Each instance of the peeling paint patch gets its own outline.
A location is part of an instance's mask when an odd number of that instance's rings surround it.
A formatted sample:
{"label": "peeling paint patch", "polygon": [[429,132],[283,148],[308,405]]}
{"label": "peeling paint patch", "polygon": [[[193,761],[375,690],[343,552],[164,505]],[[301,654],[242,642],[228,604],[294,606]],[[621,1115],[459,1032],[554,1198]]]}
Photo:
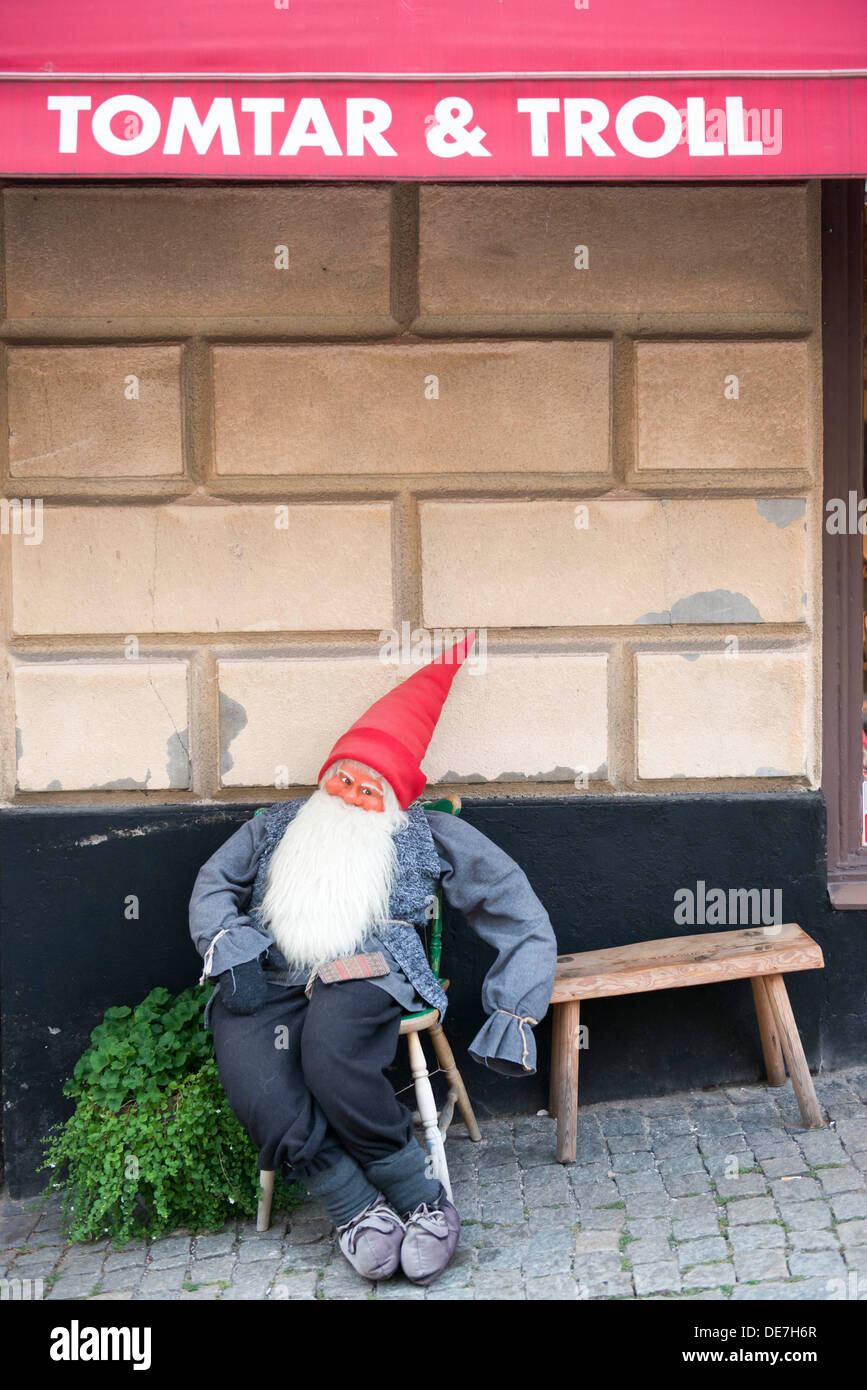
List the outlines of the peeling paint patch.
{"label": "peeling paint patch", "polygon": [[130,777],[116,779],[100,784],[96,784],[93,789],[96,790],[147,790],[147,785],[151,778],[152,773],[149,767],[144,780],[141,780]]}
{"label": "peeling paint patch", "polygon": [[221,691],[219,697],[220,771],[223,776],[230,771],[235,763],[230,751],[230,744],[247,725],[248,719],[244,707],[238,702],[233,700]]}
{"label": "peeling paint patch", "polygon": [[15,730],[16,752],[16,759],[18,764],[20,764],[23,758],[23,753],[22,732],[19,726],[16,725]]}
{"label": "peeling paint patch", "polygon": [[63,790],[61,782],[57,779],[53,779],[45,789],[49,791],[61,791]]}
{"label": "peeling paint patch", "polygon": [[97,844],[111,839],[122,838],[140,837],[168,827],[166,821],[132,828],[125,828],[109,829],[106,834],[96,834],[73,842],[74,847],[85,847]]}
{"label": "peeling paint patch", "polygon": [[806,498],[780,499],[761,498],[755,500],[758,511],[764,518],[779,528],[784,528],[805,515],[806,509]]}
{"label": "peeling paint patch", "polygon": [[678,653],[683,659],[692,662],[697,661],[701,654],[699,653]]}
{"label": "peeling paint patch", "polygon": [[808,593],[804,592],[801,597],[802,606],[806,607],[807,603],[807,594]]}
{"label": "peeling paint patch", "polygon": [[762,617],[753,603],[743,594],[721,589],[713,591],[702,591],[679,600],[671,607],[671,623],[762,623]]}
{"label": "peeling paint patch", "polygon": [[167,758],[166,771],[171,788],[187,788],[190,783],[190,763],[188,741],[190,731],[186,728],[179,732],[173,732],[167,740],[166,751]]}
{"label": "peeling paint patch", "polygon": [[482,775],[477,773],[462,775],[450,770],[446,772],[443,776],[437,779],[437,784],[454,783],[485,783],[488,779]]}
{"label": "peeling paint patch", "polygon": [[648,612],[634,620],[634,625],[671,625],[671,610],[664,610],[661,612]]}
{"label": "peeling paint patch", "polygon": [[792,775],[788,771],[768,766],[760,766],[755,771],[753,775],[757,777],[788,777]]}
{"label": "peeling paint patch", "polygon": [[169,822],[162,821],[129,828],[109,828],[106,833],[99,833],[72,841],[72,847],[91,847],[114,839],[140,837],[168,828]]}
{"label": "peeling paint patch", "polygon": [[578,774],[576,770],[569,767],[559,765],[550,770],[541,770],[534,774],[529,774],[513,772],[503,772],[491,780],[495,782],[505,782],[568,781],[573,782]]}
{"label": "peeling paint patch", "polygon": [[[563,766],[558,766],[548,771],[542,770],[534,774],[515,771],[505,771],[493,777],[486,776],[478,773],[465,774],[449,771],[436,780],[438,784],[453,783],[496,783],[568,781],[573,783],[577,774],[577,770]],[[608,766],[603,765],[606,774]]]}

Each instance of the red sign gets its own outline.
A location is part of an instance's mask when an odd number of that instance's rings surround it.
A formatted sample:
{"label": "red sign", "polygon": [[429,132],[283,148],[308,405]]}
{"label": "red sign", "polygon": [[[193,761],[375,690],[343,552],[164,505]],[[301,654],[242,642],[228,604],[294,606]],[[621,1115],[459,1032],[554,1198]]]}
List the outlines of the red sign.
{"label": "red sign", "polygon": [[740,81],[730,79],[663,83],[569,81],[426,83],[329,82],[325,83],[205,82],[0,82],[0,172],[9,175],[141,177],[494,180],[513,179],[756,179],[867,176],[867,80],[841,82],[833,79]]}
{"label": "red sign", "polygon": [[788,0],[499,0],[259,0],[150,0],[147,6],[123,6],[112,0],[37,0],[9,8],[0,45],[0,174],[61,177],[448,179],[754,179],[867,176],[867,3],[863,0],[824,0],[819,7]]}

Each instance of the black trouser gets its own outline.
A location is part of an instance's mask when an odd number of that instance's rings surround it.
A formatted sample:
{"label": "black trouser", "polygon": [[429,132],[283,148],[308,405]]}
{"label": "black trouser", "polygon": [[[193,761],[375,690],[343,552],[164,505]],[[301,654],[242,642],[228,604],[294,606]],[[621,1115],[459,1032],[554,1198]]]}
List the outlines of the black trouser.
{"label": "black trouser", "polygon": [[[316,979],[309,1003],[301,986],[269,985],[270,1000],[253,1015],[233,1015],[216,996],[210,1017],[219,1074],[233,1112],[258,1149],[260,1169],[275,1170],[287,1163],[321,1200],[336,1221],[348,1219],[381,1189],[390,1198],[389,1177],[404,1211],[438,1193],[440,1184],[424,1173],[424,1152],[415,1141],[411,1112],[397,1098],[382,1070],[395,1059],[402,1008],[392,996],[367,980],[347,981],[326,985]],[[340,1169],[340,1192],[333,1200],[333,1169]]]}

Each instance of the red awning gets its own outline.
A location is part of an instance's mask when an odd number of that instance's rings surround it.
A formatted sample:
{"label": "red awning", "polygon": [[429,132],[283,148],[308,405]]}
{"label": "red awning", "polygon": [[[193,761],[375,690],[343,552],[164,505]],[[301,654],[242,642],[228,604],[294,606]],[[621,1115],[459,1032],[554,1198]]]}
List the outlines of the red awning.
{"label": "red awning", "polygon": [[867,176],[867,3],[863,0],[700,0],[326,0],[152,0],[140,7],[109,0],[33,0],[6,10],[0,54],[0,174],[129,177],[424,179],[748,179]]}

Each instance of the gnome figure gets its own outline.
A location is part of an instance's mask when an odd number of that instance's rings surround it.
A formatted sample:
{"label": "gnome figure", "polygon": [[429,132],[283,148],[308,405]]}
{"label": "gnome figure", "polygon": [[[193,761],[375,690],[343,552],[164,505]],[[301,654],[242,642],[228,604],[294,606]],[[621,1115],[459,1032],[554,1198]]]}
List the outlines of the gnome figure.
{"label": "gnome figure", "polygon": [[481,1001],[487,1018],[468,1049],[473,1060],[505,1075],[531,1075],[536,1069],[534,1026],[547,1010],[556,969],[556,942],[547,913],[517,863],[465,820],[413,804],[427,783],[420,766],[456,672],[473,642],[472,635],[415,673],[371,707],[335,744],[318,775],[318,788],[308,799],[279,801],[248,821],[201,867],[190,904],[190,934],[204,961],[202,979],[217,980],[204,1017],[212,1032],[219,1073],[232,1109],[258,1150],[259,1166],[301,1180],[335,1223],[341,1252],[360,1274],[373,1281],[388,1279],[400,1268],[413,1283],[430,1284],[449,1263],[459,1240],[460,1218],[415,1136],[411,1111],[400,1102],[384,1072],[396,1055],[402,1013],[434,1007],[444,1016],[448,1002],[427,961],[419,931],[426,923],[439,884],[445,899],[497,953],[484,981]]}

